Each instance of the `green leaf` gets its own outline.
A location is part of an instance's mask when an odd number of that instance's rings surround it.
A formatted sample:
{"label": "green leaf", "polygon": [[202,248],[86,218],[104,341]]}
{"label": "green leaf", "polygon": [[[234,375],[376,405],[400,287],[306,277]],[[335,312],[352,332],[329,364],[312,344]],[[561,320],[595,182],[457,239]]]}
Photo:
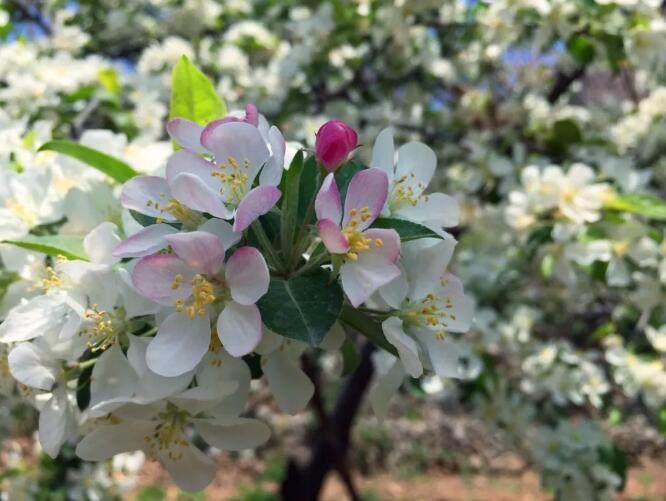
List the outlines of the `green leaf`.
{"label": "green leaf", "polygon": [[569,52],[580,66],[585,66],[593,60],[595,55],[595,47],[592,41],[586,35],[575,35],[567,41],[566,46]]}
{"label": "green leaf", "polygon": [[152,485],[150,486],[143,487],[136,497],[136,501],[161,501],[166,499],[166,492],[163,486],[157,485]]}
{"label": "green leaf", "polygon": [[116,70],[112,68],[107,68],[99,71],[98,73],[98,77],[102,86],[112,94],[112,95],[117,96],[120,94],[121,88]]}
{"label": "green leaf", "polygon": [[43,253],[52,256],[63,256],[68,259],[83,260],[88,261],[83,246],[83,238],[79,236],[65,235],[46,235],[42,236],[28,235],[20,240],[4,240],[3,243],[11,244],[25,249]]}
{"label": "green leaf", "polygon": [[287,172],[284,174],[285,182],[282,199],[281,208],[280,241],[283,257],[291,261],[295,233],[297,228],[300,178],[303,168],[303,151],[299,151],[294,157]]}
{"label": "green leaf", "polygon": [[636,213],[652,219],[661,220],[666,220],[666,200],[656,196],[637,194],[627,194],[623,195],[619,195],[605,205],[605,208],[618,211]]}
{"label": "green leaf", "polygon": [[102,172],[118,182],[123,183],[139,174],[130,166],[124,162],[116,158],[96,150],[71,141],[63,140],[54,140],[48,142],[40,147],[38,151],[54,151],[77,159]]}
{"label": "green leaf", "polygon": [[361,361],[361,357],[355,344],[348,338],[346,338],[341,348],[341,352],[343,357],[343,365],[342,376],[348,375],[355,371],[359,365]]}
{"label": "green leaf", "polygon": [[228,114],[225,103],[218,95],[213,84],[186,56],[182,56],[174,68],[172,74],[172,83],[170,109],[170,118],[181,117],[203,124]]}
{"label": "green leaf", "polygon": [[627,478],[628,460],[626,455],[623,450],[613,443],[607,447],[599,448],[599,454],[601,462],[605,464],[615,473],[619,476],[621,481],[619,488],[620,492],[624,488]]}
{"label": "green leaf", "polygon": [[314,202],[316,195],[320,171],[314,156],[310,156],[305,160],[301,174],[299,186],[298,225],[311,224],[315,222]]}
{"label": "green leaf", "polygon": [[401,241],[404,242],[425,238],[436,238],[441,239],[442,237],[430,229],[423,225],[406,220],[391,218],[378,218],[372,225],[373,228],[378,228],[393,229],[397,231],[400,236]]}
{"label": "green leaf", "polygon": [[268,292],[258,302],[263,321],[268,328],[280,335],[303,341],[315,346],[319,344],[337,319],[341,311],[343,299],[342,291],[337,281],[331,282],[328,273],[322,269],[311,274],[295,276],[287,280],[280,278],[272,278],[270,284]]}
{"label": "green leaf", "polygon": [[350,305],[344,305],[340,317],[341,322],[359,333],[363,335],[371,341],[377,346],[392,354],[397,356],[397,352],[394,346],[386,339],[380,322],[376,320],[369,315],[361,311],[356,309]]}

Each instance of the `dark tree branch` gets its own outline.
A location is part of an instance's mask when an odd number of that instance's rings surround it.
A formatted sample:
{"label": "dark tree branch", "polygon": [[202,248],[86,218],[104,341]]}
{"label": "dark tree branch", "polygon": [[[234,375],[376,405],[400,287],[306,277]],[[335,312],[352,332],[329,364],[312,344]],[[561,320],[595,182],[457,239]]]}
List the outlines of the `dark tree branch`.
{"label": "dark tree branch", "polygon": [[586,70],[586,66],[580,66],[572,72],[567,74],[558,70],[555,80],[555,82],[551,90],[548,94],[547,99],[550,104],[554,104],[570,87],[575,82],[584,76]]}
{"label": "dark tree branch", "polygon": [[[333,469],[337,469],[338,457],[346,459],[350,444],[351,428],[354,420],[360,408],[366,390],[372,378],[373,370],[371,355],[375,348],[372,343],[366,342],[363,346],[361,352],[361,361],[357,369],[347,380],[337,401],[334,411],[328,421],[329,433],[317,433],[314,439],[309,460],[304,464],[300,464],[294,459],[289,462],[286,475],[281,487],[281,496],[284,501],[317,501],[326,476]],[[323,409],[323,402],[313,402],[315,409],[319,408]]]}

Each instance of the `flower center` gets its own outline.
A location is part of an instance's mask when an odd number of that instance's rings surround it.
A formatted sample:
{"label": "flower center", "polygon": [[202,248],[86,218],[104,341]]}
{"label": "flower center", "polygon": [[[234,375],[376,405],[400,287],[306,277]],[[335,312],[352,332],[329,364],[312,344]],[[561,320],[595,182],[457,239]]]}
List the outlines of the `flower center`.
{"label": "flower center", "polygon": [[450,311],[454,307],[449,295],[442,297],[431,292],[427,294],[425,298],[415,303],[409,303],[402,311],[401,317],[407,322],[415,325],[428,327],[437,329],[435,333],[436,338],[442,340],[446,337],[445,329],[449,326],[449,320],[456,320],[456,315]]}
{"label": "flower center", "polygon": [[110,313],[104,310],[99,310],[97,304],[93,304],[85,313],[85,317],[92,325],[81,330],[80,335],[85,335],[92,339],[88,342],[88,346],[92,352],[101,350],[105,350],[115,342],[118,334],[124,330],[125,326],[123,319],[124,313],[120,311]]}
{"label": "flower center", "polygon": [[[146,202],[146,206],[158,210],[162,213],[166,213],[170,214],[182,223],[189,226],[196,227],[203,222],[201,216],[196,213],[173,198],[171,198],[166,204],[162,204],[156,200],[149,200]],[[166,198],[166,193],[159,193],[160,197]],[[160,218],[157,218],[157,223],[161,223],[164,221]]]}
{"label": "flower center", "polygon": [[249,160],[245,159],[241,166],[235,157],[227,157],[227,165],[221,163],[216,170],[211,173],[211,176],[218,178],[222,184],[220,188],[220,194],[226,197],[227,202],[237,204],[241,201],[245,194],[249,178],[248,172],[250,165]]}
{"label": "flower center", "polygon": [[[206,307],[215,301],[216,297],[214,293],[214,285],[201,274],[196,274],[190,282],[192,302],[186,307],[185,300],[181,299],[176,300],[175,306],[176,310],[180,312],[184,311],[190,319],[194,319],[196,315],[204,316],[206,313]],[[175,276],[171,286],[173,290],[179,289],[185,277],[180,273]]]}
{"label": "flower center", "polygon": [[189,417],[189,413],[180,409],[173,404],[169,402],[165,411],[158,414],[159,422],[156,426],[152,435],[145,435],[144,440],[149,449],[149,456],[154,460],[158,452],[167,450],[169,458],[173,460],[178,460],[182,458],[183,452],[178,448],[184,448],[189,446],[189,441],[185,438],[184,429]]}
{"label": "flower center", "polygon": [[390,208],[394,209],[405,204],[416,206],[420,198],[420,194],[425,190],[426,186],[423,182],[416,183],[417,191],[413,184],[407,184],[407,182],[416,176],[412,173],[402,176],[394,181],[394,186],[389,204]]}
{"label": "flower center", "polygon": [[380,249],[383,245],[383,240],[378,238],[374,240],[363,235],[363,233],[357,229],[359,222],[365,222],[372,217],[369,207],[365,206],[359,210],[353,208],[349,211],[350,217],[347,227],[342,231],[348,241],[350,248],[346,255],[349,260],[357,262],[359,253],[369,250],[373,244]]}
{"label": "flower center", "polygon": [[[40,289],[44,293],[45,293],[54,288],[60,288],[64,286],[64,279],[58,275],[53,266],[47,266],[45,269],[46,276],[40,280],[39,280],[30,288],[35,289]],[[60,264],[67,260],[66,256],[58,255],[56,258],[56,264]]]}
{"label": "flower center", "polygon": [[5,204],[8,209],[25,224],[30,227],[35,226],[39,218],[39,217],[36,211],[30,209],[16,200],[11,198],[6,200]]}

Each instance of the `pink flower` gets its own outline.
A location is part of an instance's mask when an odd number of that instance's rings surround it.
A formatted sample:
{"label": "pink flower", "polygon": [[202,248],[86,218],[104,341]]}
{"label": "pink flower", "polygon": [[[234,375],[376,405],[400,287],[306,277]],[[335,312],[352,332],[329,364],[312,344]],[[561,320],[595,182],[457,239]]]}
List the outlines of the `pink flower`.
{"label": "pink flower", "polygon": [[321,164],[331,173],[346,161],[351,151],[357,147],[357,132],[347,124],[341,120],[333,119],[322,125],[316,135],[316,141],[315,145],[316,157]]}
{"label": "pink flower", "polygon": [[318,220],[318,227],[320,238],[330,253],[343,256],[344,261],[340,270],[343,288],[353,306],[356,307],[365,301],[378,289],[400,275],[400,270],[396,263],[400,254],[400,239],[396,231],[391,229],[369,229],[380,213],[388,196],[388,179],[386,173],[379,169],[371,168],[360,171],[352,179],[348,188],[343,211],[339,191],[332,173],[327,176],[315,200],[315,208]]}
{"label": "pink flower", "polygon": [[[177,376],[193,369],[208,351],[213,336],[217,337],[227,352],[236,357],[242,356],[252,351],[262,337],[262,323],[260,313],[255,303],[267,292],[270,278],[268,268],[262,255],[257,249],[247,246],[238,248],[224,264],[225,250],[222,241],[218,236],[202,231],[165,235],[166,240],[173,250],[173,254],[158,254],[140,259],[134,268],[132,276],[133,284],[141,294],[159,304],[176,308],[162,323],[155,338],[151,341],[146,353],[146,361],[152,372],[169,377]],[[210,324],[217,326],[214,331]]]}

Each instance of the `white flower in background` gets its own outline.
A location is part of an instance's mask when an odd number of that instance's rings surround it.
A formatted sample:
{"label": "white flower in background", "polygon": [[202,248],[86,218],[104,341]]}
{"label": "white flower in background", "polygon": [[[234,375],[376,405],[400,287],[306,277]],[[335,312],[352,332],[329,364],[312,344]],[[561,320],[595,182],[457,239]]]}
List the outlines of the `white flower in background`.
{"label": "white flower in background", "polygon": [[426,189],[430,183],[435,172],[437,161],[435,153],[425,144],[418,142],[411,142],[401,146],[395,153],[394,146],[393,131],[389,128],[380,131],[373,148],[371,166],[382,169],[387,174],[389,181],[388,196],[381,215],[411,220],[423,224],[441,233],[446,228],[456,226],[459,221],[459,210],[457,202],[451,196],[440,193],[424,194]]}
{"label": "white flower in background", "polygon": [[464,294],[461,282],[446,270],[456,244],[451,238],[437,243],[419,241],[409,242],[403,246],[401,263],[404,274],[379,290],[377,300],[391,308],[391,315],[381,324],[387,339],[396,349],[407,373],[416,378],[423,374],[424,367],[431,369],[441,377],[465,377],[476,362],[467,344],[450,338],[450,333],[462,333],[468,330],[472,322],[473,306],[471,299]]}

